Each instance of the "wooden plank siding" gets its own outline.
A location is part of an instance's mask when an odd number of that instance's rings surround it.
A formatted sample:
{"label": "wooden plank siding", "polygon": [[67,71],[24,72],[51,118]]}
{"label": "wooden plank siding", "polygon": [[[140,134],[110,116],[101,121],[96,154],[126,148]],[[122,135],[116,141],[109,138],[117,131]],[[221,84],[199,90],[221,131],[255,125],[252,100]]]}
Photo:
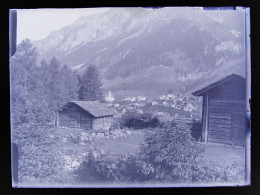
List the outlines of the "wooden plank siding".
{"label": "wooden plank siding", "polygon": [[71,105],[71,106],[59,112],[59,126],[70,127],[87,129],[92,129],[92,124],[93,116],[84,111],[80,108],[79,108],[75,105]]}
{"label": "wooden plank siding", "polygon": [[100,116],[96,117],[91,114],[90,113],[79,106],[75,104],[68,104],[68,105],[58,112],[58,123],[57,121],[58,126],[66,127],[79,128],[87,130],[101,130],[99,129],[105,130],[109,130],[109,127],[110,129],[112,123],[113,117],[112,115],[108,115]]}
{"label": "wooden plank siding", "polygon": [[213,142],[229,144],[240,145],[244,145],[245,133],[245,112],[246,114],[245,105],[245,88],[243,87],[243,83],[234,79],[234,80],[208,91],[209,97],[209,111],[208,116],[209,120],[208,135],[208,141]]}
{"label": "wooden plank siding", "polygon": [[95,130],[101,129],[108,130],[110,127],[112,123],[112,117],[101,117],[99,118],[95,118],[93,121],[93,129],[97,129]]}
{"label": "wooden plank siding", "polygon": [[191,94],[198,96],[203,96],[203,108],[202,112],[203,114],[202,123],[203,127],[202,134],[202,141],[207,142],[211,142],[238,145],[245,146],[246,115],[246,83],[245,78],[239,75],[233,74],[229,75],[194,92]]}

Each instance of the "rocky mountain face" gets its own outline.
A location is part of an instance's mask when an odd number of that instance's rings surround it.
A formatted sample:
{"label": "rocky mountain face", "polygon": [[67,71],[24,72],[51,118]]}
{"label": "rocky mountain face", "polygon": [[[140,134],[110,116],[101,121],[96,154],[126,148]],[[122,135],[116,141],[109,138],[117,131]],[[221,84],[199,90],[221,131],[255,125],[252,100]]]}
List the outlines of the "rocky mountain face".
{"label": "rocky mountain face", "polygon": [[111,90],[115,97],[137,95],[155,96],[164,93],[171,88],[177,91],[185,92],[191,90],[195,84],[200,83],[212,76],[221,76],[228,73],[236,73],[244,75],[245,65],[244,61],[245,51],[245,38],[244,10],[214,11],[208,11],[197,8],[164,8],[157,10],[138,8],[112,8],[104,13],[83,17],[79,19],[72,24],[52,33],[45,39],[34,42],[40,53],[40,59],[50,60],[54,55],[62,64],[65,64],[81,74],[89,64],[95,64],[99,68],[103,81],[103,87],[106,91]]}

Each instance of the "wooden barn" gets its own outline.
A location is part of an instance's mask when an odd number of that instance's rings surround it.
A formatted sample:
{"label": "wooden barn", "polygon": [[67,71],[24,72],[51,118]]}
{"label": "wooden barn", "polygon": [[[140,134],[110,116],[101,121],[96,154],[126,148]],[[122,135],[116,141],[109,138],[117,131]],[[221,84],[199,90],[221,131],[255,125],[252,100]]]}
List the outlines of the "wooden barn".
{"label": "wooden barn", "polygon": [[220,143],[243,146],[245,145],[246,114],[246,80],[242,76],[235,74],[231,74],[196,91],[191,94],[198,96],[202,96],[203,98],[202,123],[203,127],[202,132],[202,141],[206,143],[208,142],[215,143]]}
{"label": "wooden barn", "polygon": [[58,114],[57,126],[66,127],[79,128],[89,130],[108,130],[110,127],[113,119],[113,115],[116,114],[116,111],[112,109],[107,107],[107,105],[98,101],[71,101],[59,109]]}

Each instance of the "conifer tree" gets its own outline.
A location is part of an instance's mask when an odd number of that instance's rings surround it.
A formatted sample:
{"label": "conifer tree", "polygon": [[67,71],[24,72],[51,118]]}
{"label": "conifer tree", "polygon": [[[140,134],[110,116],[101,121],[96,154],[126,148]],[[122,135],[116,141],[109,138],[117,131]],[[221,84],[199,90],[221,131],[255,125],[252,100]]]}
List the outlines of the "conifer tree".
{"label": "conifer tree", "polygon": [[62,67],[57,59],[53,57],[49,64],[43,60],[40,66],[37,66],[37,61],[38,53],[36,48],[31,44],[30,40],[26,39],[19,44],[15,55],[10,60],[10,77],[11,109],[11,119],[13,127],[26,123],[33,123],[39,125],[45,125],[52,124],[55,120],[58,108],[72,100],[77,100],[79,87],[79,82],[74,72],[66,66]]}
{"label": "conifer tree", "polygon": [[20,124],[25,123],[29,121],[34,121],[35,118],[32,107],[31,108],[33,94],[37,88],[37,74],[36,65],[38,53],[36,48],[32,45],[29,39],[24,39],[18,46],[15,54],[10,60],[10,83],[11,113],[11,117],[12,125],[16,126]]}
{"label": "conifer tree", "polygon": [[45,98],[45,102],[47,102],[48,117],[50,119],[47,121],[51,121],[53,122],[56,118],[56,113],[60,107],[67,103],[69,101],[73,100],[77,100],[78,95],[79,83],[76,74],[70,69],[66,66],[66,65],[62,67],[59,61],[54,57],[53,57],[48,65],[44,60],[42,63],[42,70],[40,71],[42,75],[40,78],[43,82],[42,96]]}
{"label": "conifer tree", "polygon": [[80,85],[79,92],[79,100],[90,101],[103,100],[102,91],[101,87],[102,85],[98,69],[97,68],[95,65],[89,65],[85,72],[81,76],[77,77],[79,78]]}

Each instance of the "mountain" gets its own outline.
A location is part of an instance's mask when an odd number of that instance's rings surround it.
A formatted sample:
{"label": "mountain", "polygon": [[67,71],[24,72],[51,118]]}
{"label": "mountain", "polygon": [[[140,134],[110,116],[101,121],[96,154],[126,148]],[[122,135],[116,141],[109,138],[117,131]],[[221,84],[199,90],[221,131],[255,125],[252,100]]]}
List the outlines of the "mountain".
{"label": "mountain", "polygon": [[[179,8],[170,7],[157,10],[138,8],[112,8],[104,13],[82,17],[70,25],[53,32],[45,39],[33,42],[38,49],[40,54],[40,59],[50,60],[54,55],[62,64],[66,64],[77,72],[82,73],[89,64],[95,64],[99,69],[102,76],[105,91],[111,90],[113,94],[117,97],[128,95],[143,95],[152,96],[167,92],[167,89],[173,88],[177,91],[187,92],[196,83],[202,82],[209,77],[210,73],[219,74],[222,70],[227,73],[239,72],[243,74],[244,66],[245,47],[244,32],[245,27],[243,10],[213,11],[206,11],[199,8]],[[233,63],[238,59],[239,62]]]}

